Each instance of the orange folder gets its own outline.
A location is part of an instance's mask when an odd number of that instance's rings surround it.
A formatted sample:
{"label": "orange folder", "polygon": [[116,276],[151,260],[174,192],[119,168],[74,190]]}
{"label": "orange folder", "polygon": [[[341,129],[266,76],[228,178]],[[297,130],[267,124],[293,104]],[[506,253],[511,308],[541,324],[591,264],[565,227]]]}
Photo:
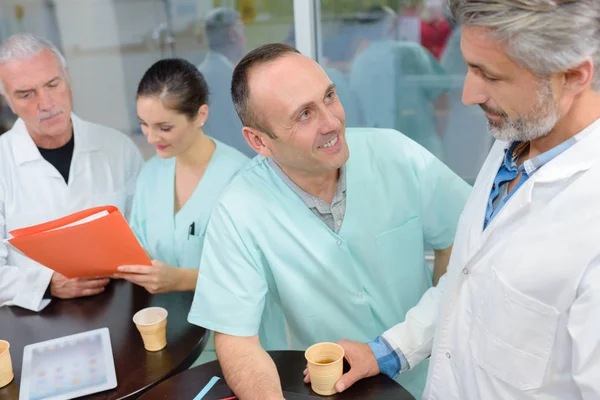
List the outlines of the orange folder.
{"label": "orange folder", "polygon": [[[14,237],[7,241],[28,257],[49,268],[69,278],[100,276],[107,276],[117,272],[117,267],[123,265],[151,265],[151,261],[137,240],[124,217],[115,206],[106,206],[87,209],[46,223],[19,229],[8,232]],[[93,218],[103,212],[108,215],[101,216],[87,222],[77,223],[88,218]]]}

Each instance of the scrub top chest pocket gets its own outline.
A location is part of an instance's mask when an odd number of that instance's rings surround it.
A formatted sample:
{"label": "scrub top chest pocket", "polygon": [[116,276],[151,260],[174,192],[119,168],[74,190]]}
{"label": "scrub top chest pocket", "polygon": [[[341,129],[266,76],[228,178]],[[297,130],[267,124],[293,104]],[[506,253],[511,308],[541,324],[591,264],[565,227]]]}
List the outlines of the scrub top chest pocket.
{"label": "scrub top chest pocket", "polygon": [[187,229],[187,234],[183,244],[183,248],[180,254],[180,267],[185,268],[199,268],[205,234],[204,230],[201,225],[194,222],[192,222]]}
{"label": "scrub top chest pocket", "polygon": [[408,301],[416,304],[426,289],[431,285],[429,273],[424,260],[423,241],[423,233],[419,217],[413,217],[395,228],[375,236],[379,265],[378,272],[389,279],[397,290],[401,290]]}

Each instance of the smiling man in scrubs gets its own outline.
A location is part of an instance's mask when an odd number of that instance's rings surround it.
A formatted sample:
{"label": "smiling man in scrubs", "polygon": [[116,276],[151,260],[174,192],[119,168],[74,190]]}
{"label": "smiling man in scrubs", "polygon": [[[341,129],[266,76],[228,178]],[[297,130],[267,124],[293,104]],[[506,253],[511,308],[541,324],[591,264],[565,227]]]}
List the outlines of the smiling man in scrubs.
{"label": "smiling man in scrubs", "polygon": [[[194,302],[188,320],[214,331],[217,354],[228,383],[239,397],[246,399],[283,399],[276,367],[264,349],[304,349],[315,342],[337,341],[347,336],[364,343],[405,318],[406,311],[415,304],[432,284],[432,275],[424,262],[423,241],[436,249],[436,275],[445,270],[458,219],[469,192],[469,186],[424,149],[395,130],[346,129],[344,111],[333,84],[319,65],[287,45],[271,44],[253,50],[239,63],[233,75],[232,94],[236,109],[244,125],[243,133],[250,146],[260,155],[241,171],[224,192],[213,212],[207,231]],[[426,373],[423,368],[403,377],[403,384],[417,395],[423,388]],[[272,320],[281,312],[285,315],[286,325],[275,325]]]}

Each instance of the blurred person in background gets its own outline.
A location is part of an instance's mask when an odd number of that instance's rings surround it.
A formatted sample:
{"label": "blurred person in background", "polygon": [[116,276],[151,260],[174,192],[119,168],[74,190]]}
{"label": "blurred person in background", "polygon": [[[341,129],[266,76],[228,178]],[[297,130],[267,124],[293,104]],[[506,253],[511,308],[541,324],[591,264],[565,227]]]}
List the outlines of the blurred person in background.
{"label": "blurred person in background", "polygon": [[421,45],[425,48],[433,55],[436,60],[440,60],[452,32],[452,27],[450,23],[443,12],[444,8],[444,4],[442,0],[425,0],[425,7],[421,15],[420,31],[421,35]]}
{"label": "blurred person in background", "polygon": [[366,127],[391,128],[399,131],[424,147],[437,157],[443,159],[441,136],[445,130],[443,113],[447,112],[447,92],[450,86],[448,77],[434,57],[418,43],[393,40],[397,31],[395,24],[397,20],[395,12],[388,7],[375,7],[368,10],[371,16],[367,21],[364,30],[364,39],[352,64],[350,75],[350,86],[358,96],[365,119]]}
{"label": "blurred person in background", "polygon": [[231,81],[234,67],[245,53],[246,39],[244,26],[238,11],[225,8],[216,8],[209,12],[205,21],[205,28],[208,40],[209,50],[205,58],[198,68],[202,73],[208,85],[211,100],[209,105],[211,113],[204,127],[205,132],[220,141],[240,151],[250,158],[257,154],[249,147],[242,134],[242,124],[235,111],[231,97]]}

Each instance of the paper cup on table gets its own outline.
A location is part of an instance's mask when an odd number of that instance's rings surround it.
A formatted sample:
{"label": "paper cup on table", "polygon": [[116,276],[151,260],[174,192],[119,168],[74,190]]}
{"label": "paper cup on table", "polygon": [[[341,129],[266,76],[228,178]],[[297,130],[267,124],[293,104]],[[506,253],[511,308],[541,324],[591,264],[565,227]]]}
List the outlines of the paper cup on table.
{"label": "paper cup on table", "polygon": [[164,308],[158,307],[149,307],[139,311],[133,316],[133,320],[142,337],[145,349],[149,351],[158,351],[166,347],[166,329],[168,312]]}
{"label": "paper cup on table", "polygon": [[316,344],[308,348],[305,353],[305,357],[307,361],[311,382],[312,391],[320,395],[332,395],[336,393],[335,384],[343,374],[343,369],[344,349],[337,344],[325,342]]}
{"label": "paper cup on table", "polygon": [[0,339],[0,388],[1,388],[7,385],[13,380],[14,376],[12,366],[12,362],[9,349],[10,349],[10,344],[6,341]]}

